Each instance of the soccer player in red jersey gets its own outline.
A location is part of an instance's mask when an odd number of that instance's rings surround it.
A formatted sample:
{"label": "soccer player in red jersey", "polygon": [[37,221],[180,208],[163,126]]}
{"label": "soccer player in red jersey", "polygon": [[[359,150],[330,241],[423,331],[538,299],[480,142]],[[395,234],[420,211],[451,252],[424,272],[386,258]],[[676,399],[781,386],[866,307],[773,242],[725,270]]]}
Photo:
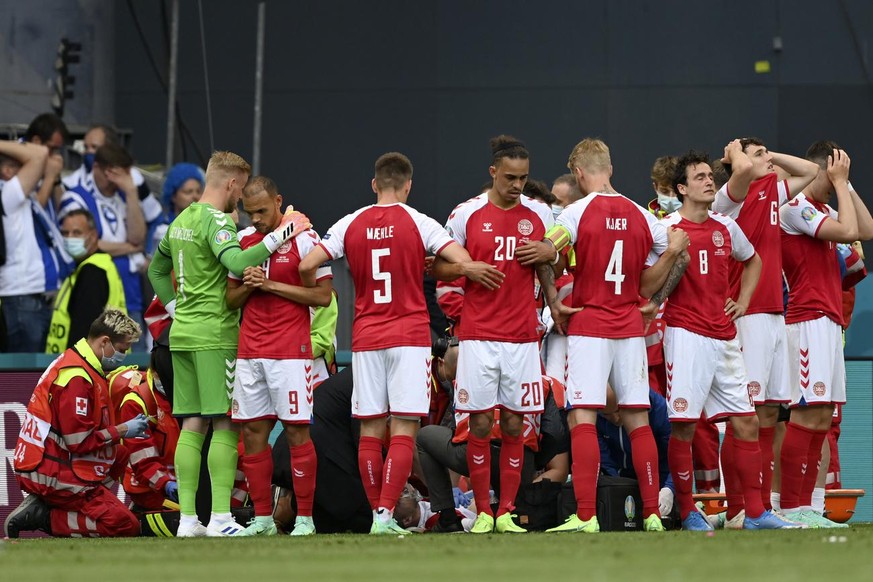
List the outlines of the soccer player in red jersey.
{"label": "soccer player in red jersey", "polygon": [[[562,329],[568,313],[574,310],[567,329],[568,340],[567,402],[571,410],[568,417],[571,434],[573,484],[578,510],[561,525],[548,531],[596,533],[600,530],[596,515],[596,489],[600,458],[596,429],[597,410],[606,407],[607,381],[615,390],[623,423],[630,435],[635,471],[639,477],[646,531],[663,531],[659,513],[658,452],[648,421],[649,393],[644,321],[640,308],[640,295],[650,296],[664,281],[657,273],[673,269],[687,244],[681,231],[656,230],[657,219],[645,209],[617,192],[611,185],[612,167],[608,146],[599,139],[585,139],[576,145],[570,156],[568,166],[575,176],[584,198],[564,209],[555,226],[546,236],[546,246],[558,251],[573,243],[576,260],[572,298],[573,309],[565,308],[558,297],[548,269],[539,269],[556,327]],[[660,266],[643,276],[657,261]],[[664,261],[658,260],[670,247]],[[652,277],[658,280],[656,286],[649,282]]]}
{"label": "soccer player in red jersey", "polygon": [[[360,473],[374,514],[371,534],[405,533],[393,518],[393,511],[411,471],[415,435],[421,418],[428,415],[431,386],[431,341],[428,315],[422,285],[426,253],[433,253],[452,263],[447,267],[456,277],[462,275],[468,278],[467,290],[496,288],[504,275],[490,265],[471,261],[468,253],[449,236],[437,222],[406,205],[411,187],[413,169],[408,157],[398,153],[386,153],[377,160],[372,185],[378,201],[344,217],[330,228],[320,243],[300,263],[300,273],[305,285],[316,286],[316,269],[325,261],[346,256],[355,286],[355,315],[352,332],[352,365],[354,372],[352,415],[361,420],[361,436],[358,454]],[[390,445],[383,465],[382,446],[386,430],[386,417],[391,414]]]}
{"label": "soccer player in red jersey", "polygon": [[[245,452],[243,464],[250,496],[255,507],[255,519],[236,536],[275,535],[277,530],[272,518],[271,484],[273,464],[268,438],[277,419],[283,423],[290,448],[294,489],[299,510],[292,535],[307,535],[315,533],[312,511],[317,463],[316,452],[309,435],[312,412],[313,367],[310,334],[310,306],[328,306],[331,300],[331,271],[327,265],[317,270],[317,286],[309,288],[302,285],[298,269],[301,259],[320,241],[315,231],[309,229],[282,245],[261,265],[246,268],[241,278],[229,273],[227,292],[228,308],[243,310],[237,357],[237,366],[232,403],[232,420],[241,423]],[[252,219],[252,226],[239,232],[240,246],[244,249],[257,245],[282,222],[282,197],[273,181],[265,176],[254,176],[243,189],[243,207]]]}
{"label": "soccer player in red jersey", "polygon": [[[533,267],[522,265],[517,258],[517,252],[526,241],[540,241],[554,221],[550,206],[522,195],[529,172],[529,154],[524,144],[511,136],[501,135],[491,140],[492,162],[489,170],[494,182],[489,190],[457,206],[448,218],[446,229],[456,242],[464,246],[474,259],[494,264],[506,277],[497,291],[478,286],[466,288],[459,327],[456,331],[460,341],[455,397],[455,410],[471,414],[467,458],[471,484],[479,513],[471,531],[475,533],[506,532],[522,533],[526,531],[513,523],[511,515],[521,476],[523,418],[526,413],[541,413],[543,409],[542,374],[538,348],[539,332]],[[495,408],[499,408],[501,434],[499,507],[495,521],[489,502],[491,463],[490,436]]]}
{"label": "soccer player in red jersey", "polygon": [[[790,401],[787,338],[783,314],[782,257],[779,233],[779,208],[809,184],[818,172],[818,165],[801,158],[769,151],[756,137],[732,140],[725,148],[722,161],[730,174],[729,180],[717,192],[712,209],[735,220],[762,259],[762,274],[745,314],[736,320],[737,334],[747,372],[749,392],[754,401],[759,421],[759,440],[762,456],[762,493],[764,506],[770,509],[770,494],[774,457],[773,444],[779,406]],[[741,490],[734,462],[734,434],[728,424],[721,452],[722,465],[728,502],[726,527],[742,528],[743,511]],[[733,262],[728,270],[732,297],[738,296],[743,270],[741,263]]]}
{"label": "soccer player in red jersey", "polygon": [[[873,218],[859,196],[849,185],[849,156],[832,141],[814,143],[807,152],[807,158],[822,168],[815,180],[800,194],[780,209],[783,267],[789,291],[789,301],[785,318],[788,333],[792,411],[781,450],[781,507],[788,518],[812,527],[842,527],[813,511],[811,498],[817,476],[823,442],[831,425],[835,403],[845,403],[846,393],[841,328],[843,321],[841,279],[835,244],[873,239]],[[839,214],[827,205],[832,193],[836,192]]]}
{"label": "soccer player in red jersey", "polygon": [[[679,226],[688,232],[690,263],[666,306],[665,356],[667,371],[667,398],[672,427],[668,456],[684,528],[691,530],[711,530],[711,526],[695,508],[692,496],[692,469],[691,444],[697,422],[703,411],[710,421],[727,418],[733,427],[735,465],[739,474],[746,515],[743,525],[744,529],[774,529],[797,527],[765,509],[761,495],[761,454],[758,442],[758,421],[748,389],[745,368],[736,333],[734,321],[746,312],[761,274],[762,261],[736,222],[725,216],[708,210],[716,194],[708,156],[692,151],[678,159],[674,177],[674,189],[683,200],[682,208],[660,221],[664,228]],[[744,266],[739,293],[731,296],[728,273],[732,259],[738,261]]]}

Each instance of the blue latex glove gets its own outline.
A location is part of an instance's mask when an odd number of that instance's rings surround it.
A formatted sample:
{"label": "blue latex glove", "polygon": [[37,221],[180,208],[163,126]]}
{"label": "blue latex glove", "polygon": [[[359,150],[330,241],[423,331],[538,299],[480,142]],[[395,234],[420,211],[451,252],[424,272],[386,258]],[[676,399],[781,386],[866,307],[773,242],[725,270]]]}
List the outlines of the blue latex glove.
{"label": "blue latex glove", "polygon": [[462,507],[467,508],[470,504],[473,497],[473,491],[465,492],[461,491],[458,487],[453,487],[453,494],[455,507]]}
{"label": "blue latex glove", "polygon": [[139,438],[145,436],[148,428],[148,419],[145,414],[139,414],[133,419],[126,421],[127,429],[128,427],[127,433],[124,438]]}
{"label": "blue latex glove", "polygon": [[176,481],[168,481],[164,487],[164,491],[167,498],[175,502],[178,502],[178,485]]}

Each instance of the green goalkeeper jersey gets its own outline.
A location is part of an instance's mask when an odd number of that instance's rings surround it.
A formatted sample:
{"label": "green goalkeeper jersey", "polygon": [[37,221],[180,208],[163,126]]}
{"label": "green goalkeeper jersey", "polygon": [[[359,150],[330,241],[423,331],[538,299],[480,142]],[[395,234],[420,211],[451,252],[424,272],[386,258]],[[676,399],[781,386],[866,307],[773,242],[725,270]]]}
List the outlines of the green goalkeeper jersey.
{"label": "green goalkeeper jersey", "polygon": [[240,275],[245,267],[260,264],[271,254],[262,243],[242,252],[238,241],[236,227],[230,216],[207,204],[193,203],[174,220],[160,243],[149,274],[158,296],[165,304],[173,298],[166,285],[170,259],[176,282],[175,318],[170,331],[170,345],[172,350],[185,351],[211,350],[237,347],[239,331],[239,311],[229,309],[226,303],[227,278],[229,269]]}

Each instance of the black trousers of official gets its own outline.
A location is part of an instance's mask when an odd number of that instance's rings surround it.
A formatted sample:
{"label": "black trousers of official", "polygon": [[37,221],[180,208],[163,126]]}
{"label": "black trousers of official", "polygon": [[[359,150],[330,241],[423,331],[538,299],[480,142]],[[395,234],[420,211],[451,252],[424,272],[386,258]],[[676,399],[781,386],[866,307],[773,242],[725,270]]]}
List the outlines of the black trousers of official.
{"label": "black trousers of official", "polygon": [[[455,507],[449,470],[465,476],[469,476],[466,454],[467,443],[457,444],[452,442],[454,431],[447,427],[436,425],[428,425],[418,431],[417,446],[424,479],[428,488],[431,507],[434,512]],[[499,494],[499,480],[500,475],[499,464],[500,447],[498,442],[492,442],[491,451],[491,476],[492,488]],[[525,447],[521,479],[522,486],[532,481],[535,473],[534,452]]]}

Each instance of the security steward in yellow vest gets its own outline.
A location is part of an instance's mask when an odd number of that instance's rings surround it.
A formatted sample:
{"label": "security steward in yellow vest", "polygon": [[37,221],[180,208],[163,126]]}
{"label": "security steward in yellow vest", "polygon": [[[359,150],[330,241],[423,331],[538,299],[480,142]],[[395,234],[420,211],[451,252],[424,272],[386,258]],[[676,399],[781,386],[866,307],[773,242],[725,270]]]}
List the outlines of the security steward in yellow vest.
{"label": "security steward in yellow vest", "polygon": [[107,308],[118,309],[126,313],[126,306],[122,281],[111,256],[98,250],[98,235],[94,219],[90,212],[84,209],[76,209],[69,212],[62,221],[60,229],[66,250],[77,262],[76,270],[63,282],[56,299],[46,346],[46,353],[61,353],[72,346],[76,340],[87,335],[91,323]]}

